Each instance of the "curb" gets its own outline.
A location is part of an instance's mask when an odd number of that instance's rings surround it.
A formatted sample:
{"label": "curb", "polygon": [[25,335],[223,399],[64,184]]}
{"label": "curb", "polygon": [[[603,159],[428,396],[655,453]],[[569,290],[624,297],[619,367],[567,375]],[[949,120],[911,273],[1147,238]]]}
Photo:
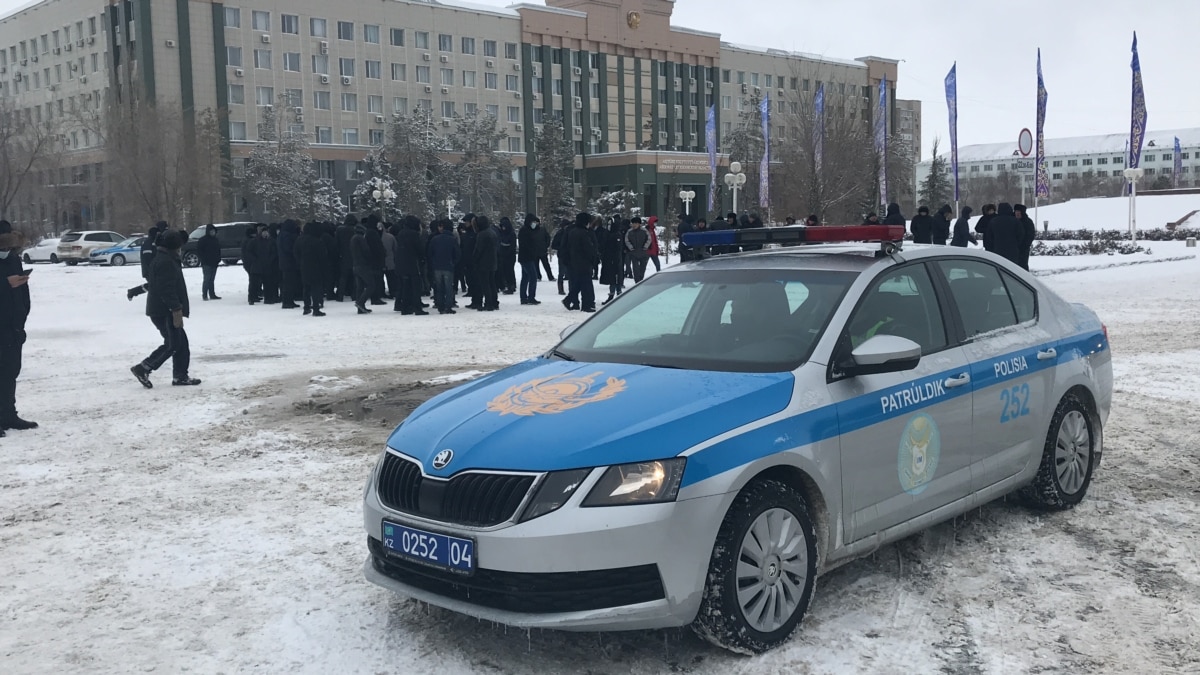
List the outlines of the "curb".
{"label": "curb", "polygon": [[1192,260],[1198,257],[1193,253],[1192,255],[1162,258],[1114,263],[1107,264],[1066,268],[1050,270],[1041,270],[1033,272],[1034,276],[1052,276],[1060,274],[1076,272],[1100,270],[1139,265],[1180,261]]}

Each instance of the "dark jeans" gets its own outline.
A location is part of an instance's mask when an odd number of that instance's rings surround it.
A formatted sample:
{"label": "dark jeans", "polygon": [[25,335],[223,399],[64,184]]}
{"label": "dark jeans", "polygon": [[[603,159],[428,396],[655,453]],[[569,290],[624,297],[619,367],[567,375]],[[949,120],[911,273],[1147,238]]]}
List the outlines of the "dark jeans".
{"label": "dark jeans", "polygon": [[22,368],[22,344],[0,346],[0,420],[16,417],[15,398],[16,383]]}
{"label": "dark jeans", "polygon": [[520,297],[522,301],[532,300],[536,299],[537,284],[539,271],[538,269],[539,261],[537,260],[521,262],[522,273],[520,284]]}
{"label": "dark jeans", "polygon": [[394,309],[406,314],[411,314],[421,310],[420,291],[420,277],[416,274],[407,274],[402,276],[397,275],[395,291],[395,302]]}
{"label": "dark jeans", "polygon": [[172,316],[149,317],[164,339],[164,343],[155,350],[141,363],[148,371],[155,371],[163,365],[168,359],[172,360],[173,380],[187,379],[190,363],[190,349],[187,335],[184,328],[174,328]]}
{"label": "dark jeans", "polygon": [[353,269],[350,265],[346,264],[340,270],[338,277],[337,291],[336,296],[338,300],[342,300],[345,296],[353,300],[356,296],[355,291],[355,275]]}
{"label": "dark jeans", "polygon": [[657,272],[661,271],[661,264],[660,259],[658,255],[654,255],[649,258],[653,263]]}
{"label": "dark jeans", "polygon": [[498,308],[498,291],[496,281],[496,270],[480,272],[476,275],[475,286],[472,290],[473,298],[478,298],[477,302],[484,308]]}
{"label": "dark jeans", "polygon": [[386,295],[399,299],[400,275],[399,270],[393,269],[384,271],[384,280],[386,283]]}
{"label": "dark jeans", "polygon": [[248,277],[248,301],[252,304],[261,300],[264,298],[263,278],[262,275],[247,271]]}
{"label": "dark jeans", "polygon": [[217,297],[215,290],[215,278],[217,271],[217,266],[206,266],[202,267],[203,278],[202,285],[202,294],[204,298]]}
{"label": "dark jeans", "polygon": [[302,291],[301,280],[300,274],[298,269],[283,269],[281,276],[281,294],[282,304],[286,306],[294,306],[296,300]]}
{"label": "dark jeans", "polygon": [[595,309],[595,291],[593,281],[589,273],[572,273],[570,276],[570,291],[568,297],[569,302],[572,304],[578,303],[582,309]]}
{"label": "dark jeans", "polygon": [[548,255],[540,257],[540,263],[544,268],[549,281],[555,281],[555,278],[551,268]]}
{"label": "dark jeans", "polygon": [[515,252],[511,250],[501,250],[498,256],[499,268],[497,272],[497,285],[501,291],[508,293],[517,290],[517,282],[515,272],[515,267],[517,262]]}
{"label": "dark jeans", "polygon": [[445,311],[450,310],[454,304],[455,294],[455,272],[450,270],[434,270],[433,275],[433,287],[435,306],[438,310]]}
{"label": "dark jeans", "polygon": [[641,282],[644,278],[649,260],[648,258],[631,258],[631,263],[633,270],[633,275],[632,277],[635,283]]}
{"label": "dark jeans", "polygon": [[356,269],[355,274],[358,291],[354,302],[360,307],[365,306],[367,302],[371,299],[374,289],[374,281],[376,274],[373,270]]}
{"label": "dark jeans", "polygon": [[305,283],[303,287],[303,301],[305,311],[321,309],[324,303],[326,287],[323,280],[312,280],[308,283]]}
{"label": "dark jeans", "polygon": [[262,285],[264,302],[268,304],[278,303],[280,300],[280,275],[278,271],[272,271],[262,276]]}

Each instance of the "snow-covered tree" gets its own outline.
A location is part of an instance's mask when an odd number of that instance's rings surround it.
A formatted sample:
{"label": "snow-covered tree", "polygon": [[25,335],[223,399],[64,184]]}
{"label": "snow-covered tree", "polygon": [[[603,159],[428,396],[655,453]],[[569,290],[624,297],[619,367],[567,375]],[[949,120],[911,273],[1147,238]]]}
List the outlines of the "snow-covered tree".
{"label": "snow-covered tree", "polygon": [[642,208],[638,205],[641,201],[641,195],[631,190],[626,189],[617,191],[603,193],[596,199],[591,202],[590,207],[595,213],[606,216],[615,216],[623,218],[633,218],[642,216]]}
{"label": "snow-covered tree", "polygon": [[441,203],[452,190],[446,183],[449,173],[441,156],[448,148],[446,141],[436,133],[432,111],[419,108],[408,114],[395,114],[389,126],[389,132],[385,151],[396,179],[392,187],[396,193],[395,206],[402,213],[416,216],[424,220],[430,220],[438,214],[442,207]]}
{"label": "snow-covered tree", "polygon": [[393,168],[382,149],[376,147],[364,158],[364,169],[354,193],[355,206],[364,213],[377,213],[385,220],[391,220],[398,214],[396,205],[398,194]]}
{"label": "snow-covered tree", "polygon": [[311,211],[311,217],[315,220],[322,222],[340,223],[348,213],[348,209],[339,191],[330,179],[321,179],[317,182],[313,193]]}
{"label": "snow-covered tree", "polygon": [[246,168],[245,184],[247,191],[262,202],[265,210],[276,217],[303,217],[310,203],[316,176],[305,135],[287,130],[277,112],[282,106],[272,106],[264,109],[262,122],[259,127],[259,141],[251,153]]}
{"label": "snow-covered tree", "polygon": [[933,157],[929,174],[919,187],[918,195],[920,202],[935,209],[951,200],[953,187],[949,169],[949,163],[947,157],[938,155],[938,142],[936,139],[932,149]]}
{"label": "snow-covered tree", "polygon": [[449,139],[451,149],[459,155],[453,174],[458,194],[464,202],[464,207],[478,213],[496,213],[508,215],[503,208],[512,190],[512,173],[510,161],[498,152],[501,142],[508,135],[497,127],[496,118],[489,114],[472,113],[456,118],[455,132]]}
{"label": "snow-covered tree", "polygon": [[541,130],[537,132],[535,139],[536,172],[540,196],[538,208],[542,211],[541,217],[573,219],[576,211],[573,176],[574,168],[574,151],[565,135],[562,121],[555,116],[547,119]]}

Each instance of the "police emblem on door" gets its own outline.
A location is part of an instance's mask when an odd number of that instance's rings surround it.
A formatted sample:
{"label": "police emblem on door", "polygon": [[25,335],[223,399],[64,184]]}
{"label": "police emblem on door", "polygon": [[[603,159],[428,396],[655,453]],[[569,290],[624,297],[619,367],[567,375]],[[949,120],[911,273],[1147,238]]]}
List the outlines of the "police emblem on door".
{"label": "police emblem on door", "polygon": [[910,419],[903,432],[899,447],[898,460],[898,475],[900,484],[906,493],[913,495],[921,495],[935,475],[941,451],[939,430],[933,418],[926,414],[919,414]]}

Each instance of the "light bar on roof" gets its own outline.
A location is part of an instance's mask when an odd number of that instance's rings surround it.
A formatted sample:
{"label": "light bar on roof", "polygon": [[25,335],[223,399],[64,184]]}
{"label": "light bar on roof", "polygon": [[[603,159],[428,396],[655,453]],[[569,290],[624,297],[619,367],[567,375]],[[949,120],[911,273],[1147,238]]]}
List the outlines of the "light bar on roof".
{"label": "light bar on roof", "polygon": [[902,242],[906,229],[901,225],[864,225],[860,226],[796,226],[734,230],[718,230],[685,233],[682,238],[685,245],[692,246],[753,245],[772,244],[792,245],[801,244],[865,242]]}

